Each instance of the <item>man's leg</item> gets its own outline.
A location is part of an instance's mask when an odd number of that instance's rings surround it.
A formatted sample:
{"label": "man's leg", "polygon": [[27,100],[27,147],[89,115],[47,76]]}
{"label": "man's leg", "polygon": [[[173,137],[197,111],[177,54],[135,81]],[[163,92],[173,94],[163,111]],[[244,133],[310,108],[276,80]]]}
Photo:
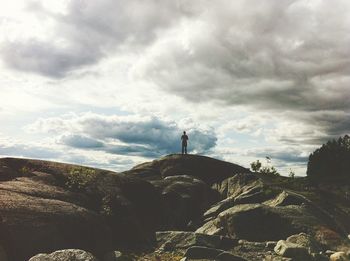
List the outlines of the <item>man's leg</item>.
{"label": "man's leg", "polygon": [[187,144],[185,147],[185,154],[187,154]]}
{"label": "man's leg", "polygon": [[184,145],[182,145],[182,154],[184,154]]}

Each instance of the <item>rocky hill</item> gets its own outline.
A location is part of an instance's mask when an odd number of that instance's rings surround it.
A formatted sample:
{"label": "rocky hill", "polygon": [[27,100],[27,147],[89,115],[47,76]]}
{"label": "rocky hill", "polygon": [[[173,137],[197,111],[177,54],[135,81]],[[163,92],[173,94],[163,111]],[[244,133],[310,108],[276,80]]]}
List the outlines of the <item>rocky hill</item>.
{"label": "rocky hill", "polygon": [[0,261],[85,260],[182,260],[249,260],[339,260],[336,256],[345,258],[350,248],[350,186],[326,184],[315,187],[304,178],[288,178],[254,173],[238,165],[202,156],[188,155],[170,155],[158,160],[141,164],[124,173],[119,173],[67,164],[35,160],[8,158],[0,159]]}

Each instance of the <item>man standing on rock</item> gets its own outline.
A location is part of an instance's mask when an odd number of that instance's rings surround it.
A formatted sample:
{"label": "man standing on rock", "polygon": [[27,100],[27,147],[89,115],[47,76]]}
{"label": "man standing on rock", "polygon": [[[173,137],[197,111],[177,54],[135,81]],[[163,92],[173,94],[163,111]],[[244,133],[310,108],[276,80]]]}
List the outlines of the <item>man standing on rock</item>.
{"label": "man standing on rock", "polygon": [[182,154],[187,154],[187,142],[189,139],[187,135],[186,136],[186,131],[184,131],[182,137],[181,135],[182,145]]}

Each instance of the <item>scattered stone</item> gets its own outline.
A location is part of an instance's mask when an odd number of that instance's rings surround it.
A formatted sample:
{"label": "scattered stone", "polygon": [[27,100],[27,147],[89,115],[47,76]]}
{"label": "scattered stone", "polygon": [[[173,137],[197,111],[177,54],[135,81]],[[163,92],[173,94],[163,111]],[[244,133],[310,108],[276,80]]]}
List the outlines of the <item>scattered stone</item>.
{"label": "scattered stone", "polygon": [[326,249],[325,254],[329,256],[337,252],[332,250],[327,250]]}
{"label": "scattered stone", "polygon": [[288,242],[292,243],[308,248],[310,253],[319,253],[321,250],[321,246],[309,235],[305,233],[301,233],[294,235],[290,236],[285,240]]}
{"label": "scattered stone", "polygon": [[268,241],[265,243],[265,247],[269,249],[274,249],[275,245],[276,247],[277,241]]}
{"label": "scattered stone", "polygon": [[62,250],[56,251],[50,254],[39,254],[29,259],[29,261],[97,261],[99,260],[90,253],[83,250],[77,249],[64,249],[66,250]]}
{"label": "scattered stone", "polygon": [[350,261],[350,257],[344,252],[338,252],[334,253],[331,255],[329,260],[332,261]]}
{"label": "scattered stone", "polygon": [[288,242],[284,240],[280,240],[275,247],[274,250],[278,255],[285,257],[294,258],[297,260],[308,260],[310,259],[310,255],[308,250],[309,249],[305,247],[294,243]]}
{"label": "scattered stone", "polygon": [[185,257],[187,257],[190,259],[200,259],[211,258],[213,259],[217,257],[220,253],[224,252],[223,250],[212,248],[197,246],[193,246],[186,250]]}
{"label": "scattered stone", "polygon": [[132,261],[132,259],[131,258],[124,255],[123,254],[122,252],[118,251],[111,251],[113,252],[109,252],[104,255],[104,257],[103,261]]}

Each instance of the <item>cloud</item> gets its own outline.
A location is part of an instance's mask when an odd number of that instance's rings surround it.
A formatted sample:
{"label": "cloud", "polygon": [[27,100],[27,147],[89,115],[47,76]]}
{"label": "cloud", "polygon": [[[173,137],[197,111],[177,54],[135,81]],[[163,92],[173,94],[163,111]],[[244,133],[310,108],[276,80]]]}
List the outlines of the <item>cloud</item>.
{"label": "cloud", "polygon": [[82,138],[87,142],[88,145],[83,145],[82,139],[77,136],[73,136],[68,139],[63,139],[64,141],[71,142],[74,138],[78,141],[73,143],[69,150],[62,144],[53,142],[49,142],[50,138],[43,143],[39,142],[28,142],[12,139],[5,136],[0,133],[0,157],[13,157],[28,158],[41,159],[62,162],[77,164],[101,168],[108,169],[115,171],[124,171],[144,161],[137,157],[127,157],[106,153],[107,152],[97,150],[98,146],[97,146],[95,151],[91,139]]}
{"label": "cloud", "polygon": [[51,159],[58,158],[62,156],[62,153],[51,148],[39,145],[33,144],[18,143],[18,142],[15,143],[12,141],[1,139],[0,142],[0,155],[5,156],[10,156],[23,157],[30,158]]}
{"label": "cloud", "polygon": [[182,3],[182,1],[165,1],[153,0],[145,2],[136,0],[103,0],[96,2],[84,1],[68,1],[64,12],[56,13],[45,7],[43,2],[39,1],[28,3],[26,10],[34,15],[44,23],[53,24],[54,33],[50,32],[51,37],[47,39],[40,39],[34,36],[27,39],[22,38],[4,42],[2,46],[2,57],[6,65],[11,68],[22,71],[33,72],[45,76],[55,78],[64,78],[71,72],[84,66],[96,64],[103,58],[118,50],[122,51],[126,49],[143,47],[151,43],[162,29],[170,26],[184,15],[190,15],[192,4]]}
{"label": "cloud", "polygon": [[[147,77],[168,91],[184,97],[192,101],[199,102],[216,100],[228,105],[247,105],[260,109],[310,111],[329,109],[350,109],[348,87],[350,82],[349,73],[350,64],[348,48],[350,41],[347,32],[349,25],[348,13],[350,9],[350,4],[345,1],[328,2],[322,1],[264,1],[240,1],[230,2],[221,0],[219,4],[206,2],[207,7],[206,12],[198,15],[196,19],[188,20],[184,26],[180,26],[155,44],[147,53],[147,59],[142,61],[137,69],[144,72],[143,77]],[[189,33],[183,33],[186,28]]]}
{"label": "cloud", "polygon": [[61,137],[60,142],[61,143],[65,144],[72,147],[84,149],[95,148],[100,148],[104,146],[103,142],[96,140],[86,136],[76,135],[65,135]]}
{"label": "cloud", "polygon": [[289,163],[300,163],[305,164],[307,163],[309,154],[306,152],[301,148],[297,149],[298,148],[289,147],[290,148],[286,147],[282,148],[268,148],[260,149],[252,151],[248,151],[247,154],[258,157],[262,158],[269,157],[273,160],[272,161],[276,160]]}
{"label": "cloud", "polygon": [[49,42],[40,42],[36,40],[31,40],[26,42],[11,42],[1,48],[3,58],[6,65],[15,69],[28,72],[32,72],[51,77],[56,78],[64,77],[66,73],[73,69],[77,69],[85,65],[96,63],[101,55],[99,50],[95,48],[91,48],[87,47],[83,48],[77,46],[59,47]]}
{"label": "cloud", "polygon": [[[87,113],[80,115],[71,115],[67,117],[48,118],[39,120],[26,128],[32,132],[42,132],[53,133],[58,136],[63,132],[66,133],[58,139],[59,143],[75,148],[79,148],[103,151],[112,154],[151,157],[155,157],[180,151],[180,137],[183,130],[183,126],[179,126],[176,122],[156,117],[120,116],[109,116]],[[198,129],[192,127],[187,129],[190,139],[188,150],[194,153],[205,153],[215,147],[217,139],[213,131],[208,130]]]}

